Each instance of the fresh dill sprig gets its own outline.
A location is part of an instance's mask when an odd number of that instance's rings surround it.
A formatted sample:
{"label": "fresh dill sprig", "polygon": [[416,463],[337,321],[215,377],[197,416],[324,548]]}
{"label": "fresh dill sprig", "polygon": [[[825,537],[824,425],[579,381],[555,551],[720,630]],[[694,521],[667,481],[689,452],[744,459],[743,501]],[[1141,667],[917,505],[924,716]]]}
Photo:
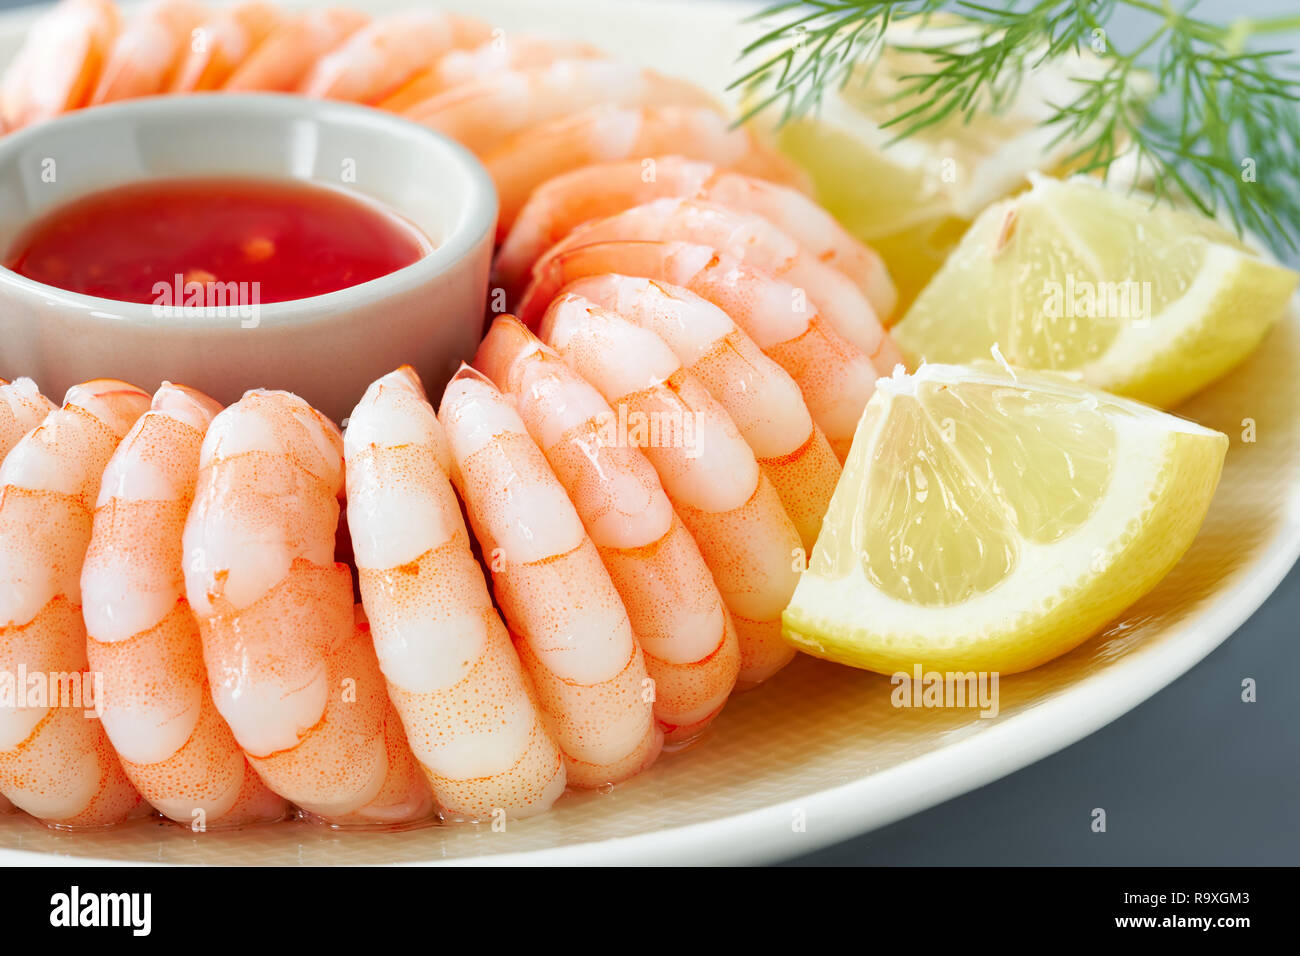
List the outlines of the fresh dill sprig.
{"label": "fresh dill sprig", "polygon": [[[749,65],[731,86],[749,90],[751,107],[741,121],[777,107],[781,124],[816,112],[823,96],[869,74],[886,46],[916,54],[930,67],[899,77],[898,112],[881,124],[901,139],[956,117],[967,123],[977,112],[1004,110],[1029,70],[1069,54],[1089,50],[1100,60],[1100,71],[1072,79],[1078,94],[1068,101],[1049,103],[1045,124],[1072,148],[1066,162],[1074,171],[1108,173],[1115,160],[1128,151],[1158,199],[1184,199],[1209,216],[1225,211],[1238,230],[1254,231],[1277,248],[1296,249],[1300,233],[1300,74],[1293,49],[1256,49],[1260,37],[1300,31],[1300,14],[1267,19],[1240,18],[1223,26],[1191,15],[1197,0],[1176,7],[1174,0],[1007,0],[1001,9],[971,0],[808,0],[775,4],[755,15],[754,20],[785,19],[745,47],[741,59]],[[891,24],[927,25],[936,14],[960,15],[966,31],[957,39],[926,39],[923,32],[905,46],[885,36]],[[1118,7],[1133,8],[1147,28],[1127,30],[1121,44],[1108,28]]]}

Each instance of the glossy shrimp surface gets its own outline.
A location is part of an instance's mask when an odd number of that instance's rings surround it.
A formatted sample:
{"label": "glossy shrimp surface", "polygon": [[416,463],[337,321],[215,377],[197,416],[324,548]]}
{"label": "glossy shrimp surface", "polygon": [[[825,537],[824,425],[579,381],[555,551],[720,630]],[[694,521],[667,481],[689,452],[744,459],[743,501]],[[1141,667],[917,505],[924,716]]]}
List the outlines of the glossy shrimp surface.
{"label": "glossy shrimp surface", "polygon": [[366,13],[345,7],[333,7],[309,12],[289,18],[276,27],[256,49],[238,65],[222,87],[231,91],[266,90],[288,92],[296,89],[320,58],[336,49],[349,37],[371,21]]}
{"label": "glossy shrimp surface", "polygon": [[[0,707],[0,791],[19,807],[47,823],[71,827],[95,827],[119,822],[143,806],[93,710],[98,702],[97,680],[89,673],[79,577],[92,530],[92,515],[102,473],[120,440],[149,405],[148,394],[117,380],[96,380],[70,389],[61,408],[53,411],[11,449],[0,468],[0,672],[29,674],[28,695],[14,706]],[[38,698],[31,694],[31,676],[39,676],[47,691]]]}
{"label": "glossy shrimp surface", "polygon": [[187,54],[178,67],[169,88],[171,92],[209,91],[222,87],[234,72],[283,21],[283,15],[273,6],[260,0],[242,0],[229,6],[220,8],[194,30]]}
{"label": "glossy shrimp surface", "polygon": [[600,57],[596,48],[576,40],[525,35],[517,36],[494,30],[492,38],[472,49],[454,49],[438,58],[433,65],[412,76],[398,90],[378,104],[379,108],[400,113],[458,86],[486,81],[505,71],[529,70],[549,66],[559,60]]}
{"label": "glossy shrimp surface", "polygon": [[214,705],[210,695],[197,622],[184,595],[182,535],[195,484],[203,435],[220,406],[201,392],[165,383],[155,394],[150,408],[130,429],[104,470],[81,582],[90,668],[102,678],[101,720],[129,778],[146,800],[167,817],[197,829],[234,826],[284,818],[288,808],[284,800],[267,789],[252,769]]}
{"label": "glossy shrimp surface", "polygon": [[519,315],[529,324],[537,323],[561,287],[582,277],[612,273],[648,278],[685,288],[722,309],[763,351],[789,373],[802,390],[807,407],[842,462],[847,455],[860,416],[872,394],[876,378],[901,360],[890,338],[884,336],[880,353],[874,360],[842,338],[817,311],[802,290],[717,252],[712,247],[680,242],[617,241],[549,252],[537,263],[533,281],[520,304]]}
{"label": "glossy shrimp surface", "polygon": [[486,24],[469,17],[437,11],[405,11],[387,15],[355,32],[341,46],[319,59],[299,87],[305,95],[374,104],[389,96],[411,77],[451,49],[476,45],[489,39],[490,31]]}
{"label": "glossy shrimp surface", "polygon": [[366,622],[354,610],[350,571],[333,559],[343,477],[341,438],[336,427],[297,396],[284,392],[253,391],[215,417],[203,441],[194,501],[183,534],[187,598],[198,619],[213,699],[256,771],[273,791],[333,824],[396,824],[428,817],[433,801],[387,695]]}
{"label": "glossy shrimp surface", "polygon": [[491,601],[480,566],[472,554],[460,507],[448,478],[450,459],[442,429],[413,370],[406,366],[373,382],[350,417],[345,437],[349,525],[364,603],[370,620],[381,669],[416,756],[427,773],[439,803],[452,815],[483,820],[498,810],[519,818],[547,810],[564,789],[566,775],[559,749],[544,724],[509,637]]}
{"label": "glossy shrimp surface", "polygon": [[668,197],[694,199],[719,205],[733,211],[758,215],[792,238],[806,253],[843,273],[866,295],[877,315],[883,319],[892,312],[896,299],[895,288],[879,255],[846,232],[832,216],[799,190],[722,168],[713,163],[674,156],[632,159],[581,167],[548,180],[533,191],[498,254],[495,266],[496,281],[504,287],[512,302],[526,285],[533,264],[551,247],[586,222],[602,219],[654,200]]}
{"label": "glossy shrimp surface", "polygon": [[120,15],[111,0],[62,0],[33,24],[22,46],[6,72],[0,94],[0,109],[6,128],[15,129],[87,105],[121,26]]}
{"label": "glossy shrimp surface", "polygon": [[180,64],[189,51],[194,30],[207,14],[204,6],[195,0],[156,0],[127,21],[113,43],[90,100],[94,104],[160,93],[167,88]]}
{"label": "glossy shrimp surface", "polygon": [[659,424],[658,438],[652,428],[630,433],[655,468],[678,515],[694,537],[731,612],[738,635],[741,655],[739,681],[748,686],[771,677],[793,657],[794,649],[782,639],[780,616],[792,596],[803,554],[799,537],[775,490],[728,414],[656,335],[579,296],[564,293],[551,304],[542,323],[542,337],[617,410],[648,425]]}
{"label": "glossy shrimp surface", "polygon": [[454,462],[453,475],[492,574],[496,596],[512,631],[521,637],[515,646],[534,683],[541,707],[564,755],[570,784],[588,789],[630,778],[653,762],[661,749],[663,736],[653,717],[654,689],[623,605],[572,504],[511,403],[488,379],[466,366],[448,383],[439,412]]}
{"label": "glossy shrimp surface", "polygon": [[870,357],[881,353],[887,336],[868,299],[845,275],[803,250],[796,242],[760,216],[733,211],[722,205],[690,199],[666,198],[653,201],[580,226],[552,249],[557,253],[586,244],[614,241],[683,241],[706,246],[803,291],[809,302],[844,339]]}
{"label": "glossy shrimp surface", "polygon": [[10,383],[0,378],[0,464],[11,450],[29,431],[39,425],[56,406],[40,392],[34,381],[27,378],[20,378]]}
{"label": "glossy shrimp surface", "polygon": [[810,554],[840,474],[840,465],[824,434],[814,423],[796,383],[747,336],[721,309],[684,289],[648,279],[605,274],[576,281],[565,289],[656,334],[703,384],[729,414],[771,482],[798,531],[806,553]]}
{"label": "glossy shrimp surface", "polygon": [[715,108],[714,99],[692,83],[664,76],[622,60],[582,58],[560,60],[541,68],[501,71],[489,78],[457,86],[403,111],[406,117],[448,135],[482,157],[507,138],[522,133],[532,127],[601,103],[630,107],[677,106]]}
{"label": "glossy shrimp surface", "polygon": [[483,160],[496,185],[500,203],[499,238],[504,238],[532,191],[552,177],[589,164],[674,153],[686,155],[777,182],[803,186],[805,178],[795,165],[765,146],[749,129],[732,127],[728,118],[716,109],[674,106],[633,108],[603,104],[532,127],[485,153]]}
{"label": "glossy shrimp surface", "polygon": [[656,690],[655,713],[671,745],[696,737],[719,712],[735,684],[739,666],[739,649],[731,619],[697,545],[676,514],[652,466],[639,449],[618,433],[616,416],[602,396],[512,316],[497,318],[474,360],[513,400],[528,430],[546,456],[593,541],[626,608]]}

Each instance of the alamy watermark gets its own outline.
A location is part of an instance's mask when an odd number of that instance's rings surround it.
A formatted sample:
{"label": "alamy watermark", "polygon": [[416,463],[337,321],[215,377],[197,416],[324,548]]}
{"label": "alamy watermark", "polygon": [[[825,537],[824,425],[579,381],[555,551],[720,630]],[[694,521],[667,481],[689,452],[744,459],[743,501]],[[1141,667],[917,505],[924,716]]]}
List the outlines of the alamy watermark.
{"label": "alamy watermark", "polygon": [[1125,280],[1113,282],[1095,282],[1088,280],[1076,280],[1073,274],[1067,273],[1064,283],[1053,280],[1043,280],[1043,314],[1049,318],[1118,319],[1142,326],[1151,321],[1152,315],[1152,290],[1150,281]]}
{"label": "alamy watermark", "polygon": [[963,708],[978,709],[980,718],[995,718],[999,711],[999,672],[956,672],[926,671],[917,663],[912,672],[898,671],[891,676],[890,681],[894,688],[891,694],[891,704],[897,708]]}
{"label": "alamy watermark", "polygon": [[103,699],[103,674],[97,671],[29,671],[21,662],[16,671],[0,670],[0,709],[37,708],[69,708],[82,710],[86,717],[99,717]]}
{"label": "alamy watermark", "polygon": [[210,273],[195,271],[184,275],[177,273],[170,282],[161,280],[155,283],[152,290],[154,296],[153,311],[159,318],[172,318],[180,315],[182,309],[201,309],[205,317],[216,319],[238,318],[242,328],[256,328],[260,323],[260,281],[219,281]]}
{"label": "alamy watermark", "polygon": [[697,459],[702,452],[701,435],[696,413],[684,407],[649,412],[630,408],[620,402],[615,410],[599,414],[594,420],[597,440],[601,447],[681,448],[687,459]]}
{"label": "alamy watermark", "polygon": [[152,894],[148,892],[85,892],[77,885],[72,885],[67,893],[56,893],[51,896],[49,922],[54,928],[127,928],[137,937],[151,935]]}

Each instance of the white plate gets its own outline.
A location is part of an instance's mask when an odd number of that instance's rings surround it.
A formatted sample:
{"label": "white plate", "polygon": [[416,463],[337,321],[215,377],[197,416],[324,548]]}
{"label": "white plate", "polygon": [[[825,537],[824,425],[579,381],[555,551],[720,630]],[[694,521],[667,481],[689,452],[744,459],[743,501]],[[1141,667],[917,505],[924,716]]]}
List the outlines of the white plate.
{"label": "white plate", "polygon": [[[1162,583],[1105,633],[1049,665],[1002,681],[1000,716],[983,720],[970,710],[903,710],[892,708],[887,678],[801,658],[768,685],[734,699],[703,742],[683,753],[665,756],[651,771],[606,793],[569,794],[547,815],[494,832],[489,827],[434,827],[397,833],[346,833],[288,824],[230,833],[193,834],[171,825],[148,822],[102,833],[58,834],[20,816],[0,818],[0,863],[120,862],[301,864],[474,862],[555,864],[759,862],[800,854],[901,818],[1005,775],[1084,737],[1169,684],[1234,632],[1274,589],[1300,551],[1300,310],[1292,312],[1248,363],[1180,409],[1183,414],[1226,432],[1232,439],[1222,481],[1205,526],[1190,552]],[[732,71],[732,51],[739,50],[738,7],[733,4],[480,0],[459,5],[512,29],[541,29],[578,35],[639,60],[720,88]],[[31,14],[25,11],[0,17],[0,62],[8,57]],[[1257,441],[1242,440],[1251,423]]]}

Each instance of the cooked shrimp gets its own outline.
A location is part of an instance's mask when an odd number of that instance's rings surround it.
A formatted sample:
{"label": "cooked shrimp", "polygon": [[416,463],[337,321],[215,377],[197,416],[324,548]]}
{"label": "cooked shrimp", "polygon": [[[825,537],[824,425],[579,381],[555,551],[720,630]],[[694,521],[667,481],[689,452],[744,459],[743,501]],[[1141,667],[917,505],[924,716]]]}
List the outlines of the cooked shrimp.
{"label": "cooked shrimp", "polygon": [[668,156],[657,158],[639,158],[582,167],[549,179],[534,190],[498,253],[494,268],[497,283],[504,287],[511,301],[522,291],[534,262],[548,249],[585,222],[601,219],[653,200],[668,197],[690,198],[761,216],[795,240],[804,251],[848,276],[865,295],[882,321],[892,312],[896,299],[895,288],[879,255],[845,231],[828,212],[797,190],[718,167],[713,163]]}
{"label": "cooked shrimp", "polygon": [[493,149],[482,158],[497,187],[500,200],[499,238],[504,238],[533,189],[556,175],[594,163],[675,153],[702,159],[759,177],[793,185],[804,185],[806,179],[795,165],[764,145],[749,128],[733,128],[725,115],[712,109],[680,106],[631,108],[603,104],[532,127]]}
{"label": "cooked shrimp", "polygon": [[674,508],[696,541],[734,620],[740,643],[740,683],[751,686],[775,674],[793,657],[794,649],[782,639],[780,616],[794,591],[803,554],[799,536],[774,489],[730,417],[658,336],[579,296],[564,293],[551,304],[542,323],[542,337],[621,414],[650,426],[627,431],[652,463]]}
{"label": "cooked shrimp", "polygon": [[271,5],[260,0],[243,0],[230,6],[217,9],[210,18],[193,31],[187,55],[178,68],[170,85],[171,92],[209,91],[222,87],[236,70],[283,21],[283,15]]}
{"label": "cooked shrimp", "polygon": [[306,95],[367,103],[378,103],[391,94],[414,74],[451,49],[476,45],[489,38],[490,30],[486,24],[467,16],[435,11],[405,11],[384,16],[356,32],[338,48],[320,59],[302,83],[300,89]]}
{"label": "cooked shrimp", "polygon": [[682,198],[663,198],[630,208],[610,217],[581,225],[552,249],[557,251],[600,242],[619,241],[684,241],[707,246],[804,291],[808,300],[844,339],[871,357],[879,352],[886,334],[868,300],[850,280],[837,270],[807,253],[793,240],[760,216],[733,211],[717,204]]}
{"label": "cooked shrimp", "polygon": [[601,55],[595,47],[573,40],[525,35],[516,37],[502,33],[472,49],[456,49],[444,54],[431,66],[413,76],[394,93],[378,104],[380,108],[400,113],[439,94],[461,85],[488,80],[504,71],[535,69],[548,66],[560,59],[595,58]]}
{"label": "cooked shrimp", "polygon": [[111,0],[62,0],[34,23],[6,72],[0,97],[0,111],[8,128],[14,129],[86,106],[121,26],[120,15]]}
{"label": "cooked shrimp", "polygon": [[175,821],[202,828],[235,826],[285,817],[288,806],[261,783],[212,703],[197,622],[184,596],[182,534],[196,479],[203,436],[219,405],[201,392],[165,383],[154,395],[151,407],[130,429],[104,470],[81,582],[90,668],[102,678],[101,720],[131,782],[155,808]]}
{"label": "cooked shrimp", "polygon": [[[28,432],[37,427],[56,406],[39,391],[31,379],[21,378],[11,383],[0,379],[0,464],[8,453]],[[0,814],[17,812],[18,808],[0,793]]]}
{"label": "cooked shrimp", "polygon": [[39,425],[56,406],[40,392],[34,382],[27,378],[20,378],[11,383],[0,378],[0,464],[9,452],[29,431]]}
{"label": "cooked shrimp", "polygon": [[490,78],[458,86],[404,111],[405,117],[446,134],[481,157],[497,147],[500,143],[537,125],[600,104],[634,107],[674,106],[716,108],[715,100],[692,83],[664,76],[624,61],[608,59],[561,59],[543,68],[499,72]]}
{"label": "cooked shrimp", "polygon": [[336,427],[301,399],[286,392],[252,391],[216,416],[203,441],[195,497],[183,534],[187,596],[198,620],[214,703],[261,778],[276,793],[333,824],[396,823],[425,818],[433,804],[426,780],[419,772],[386,691],[365,623],[354,611],[350,570],[333,559],[343,477],[341,438]]}
{"label": "cooked shrimp", "polygon": [[370,22],[370,15],[345,7],[333,7],[299,14],[281,23],[232,73],[222,88],[232,91],[262,90],[287,92],[295,90],[320,58],[336,49],[349,37]]}
{"label": "cooked shrimp", "polygon": [[454,462],[452,473],[492,572],[496,596],[511,630],[522,637],[515,646],[536,688],[541,708],[565,757],[569,784],[588,789],[629,778],[656,760],[663,736],[653,716],[654,691],[623,605],[572,504],[510,402],[481,374],[463,366],[447,386],[439,413]]}
{"label": "cooked shrimp", "polygon": [[697,736],[720,711],[735,684],[739,665],[739,650],[732,622],[699,549],[673,509],[654,470],[640,450],[616,433],[616,416],[602,396],[512,316],[498,317],[475,357],[475,364],[511,396],[527,429],[546,456],[593,541],[626,608],[656,690],[655,712],[669,743],[680,744]]}
{"label": "cooked shrimp", "polygon": [[726,410],[755,455],[795,525],[807,555],[811,552],[840,474],[839,463],[824,434],[813,421],[796,383],[747,336],[722,310],[684,289],[646,279],[606,274],[579,280],[566,287],[566,292],[579,295],[656,334]]}
{"label": "cooked shrimp", "polygon": [[[86,632],[81,613],[80,573],[92,529],[92,513],[102,473],[120,439],[149,405],[149,395],[118,380],[97,380],[70,388],[63,404],[16,444],[0,466],[0,671],[17,675],[22,668],[29,676],[24,701],[0,708],[0,792],[28,813],[54,825],[91,828],[121,821],[143,806],[139,795],[128,779],[98,719],[89,719],[87,711],[99,704],[97,681],[87,670]],[[34,698],[30,677],[41,675],[46,693]]]}
{"label": "cooked shrimp", "polygon": [[373,382],[350,417],[344,438],[350,530],[362,595],[391,698],[440,804],[454,815],[480,820],[499,810],[517,818],[545,811],[565,788],[565,768],[558,746],[545,726],[504,625],[493,606],[479,565],[473,555],[458,501],[448,479],[450,459],[442,429],[413,370],[405,366]]}
{"label": "cooked shrimp", "polygon": [[189,51],[194,29],[205,18],[206,10],[197,0],[155,0],[126,22],[113,43],[89,103],[96,104],[159,93],[167,88],[177,68]]}
{"label": "cooked shrimp", "polygon": [[537,323],[552,299],[564,285],[582,277],[612,273],[648,278],[685,288],[721,308],[770,357],[789,373],[802,390],[807,407],[842,462],[848,453],[858,420],[874,389],[875,378],[901,359],[889,338],[883,338],[880,354],[872,360],[842,338],[822,317],[799,289],[720,254],[711,247],[678,242],[621,241],[589,245],[544,256],[534,271],[534,280],[519,306],[519,316],[530,325]]}

